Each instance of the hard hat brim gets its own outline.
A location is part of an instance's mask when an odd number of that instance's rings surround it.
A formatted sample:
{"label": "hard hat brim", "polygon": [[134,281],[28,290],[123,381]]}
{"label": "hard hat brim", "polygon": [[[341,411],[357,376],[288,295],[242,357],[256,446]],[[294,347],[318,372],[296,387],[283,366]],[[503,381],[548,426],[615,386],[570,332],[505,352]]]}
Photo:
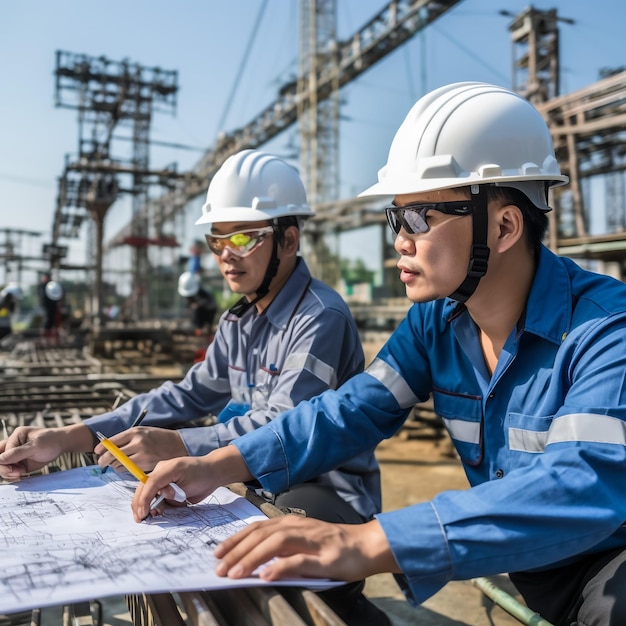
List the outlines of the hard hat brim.
{"label": "hard hat brim", "polygon": [[195,222],[195,225],[201,225],[225,222],[254,222],[267,221],[286,216],[292,216],[311,217],[316,214],[309,208],[302,208],[295,210],[291,207],[278,207],[265,210],[254,209],[250,207],[228,207],[228,209],[212,210],[202,214],[200,218]]}
{"label": "hard hat brim", "polygon": [[409,177],[399,180],[387,180],[376,183],[359,193],[357,197],[383,196],[418,193],[464,187],[474,184],[501,183],[504,187],[506,182],[548,181],[551,186],[561,186],[569,183],[569,178],[564,175],[553,175],[551,176],[538,176],[531,178],[520,176],[484,178],[476,176],[463,179],[455,178],[434,180],[430,181],[422,179],[413,182]]}

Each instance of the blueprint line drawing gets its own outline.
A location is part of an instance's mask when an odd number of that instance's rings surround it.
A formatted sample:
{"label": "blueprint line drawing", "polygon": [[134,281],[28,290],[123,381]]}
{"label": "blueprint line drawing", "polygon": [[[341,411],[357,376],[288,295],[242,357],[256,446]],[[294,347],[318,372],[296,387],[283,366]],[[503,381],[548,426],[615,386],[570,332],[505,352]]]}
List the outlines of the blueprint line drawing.
{"label": "blueprint line drawing", "polygon": [[[133,593],[155,593],[242,586],[258,586],[266,584],[256,577],[234,581],[214,575],[216,560],[213,555],[215,545],[253,521],[268,519],[253,504],[225,488],[220,488],[200,503],[192,506],[166,508],[163,515],[138,524],[133,521],[130,503],[137,481],[110,471],[103,473],[99,466],[90,466],[26,479],[0,487],[0,613],[10,613],[34,608]],[[321,589],[333,584],[329,581],[291,580],[280,583]]]}

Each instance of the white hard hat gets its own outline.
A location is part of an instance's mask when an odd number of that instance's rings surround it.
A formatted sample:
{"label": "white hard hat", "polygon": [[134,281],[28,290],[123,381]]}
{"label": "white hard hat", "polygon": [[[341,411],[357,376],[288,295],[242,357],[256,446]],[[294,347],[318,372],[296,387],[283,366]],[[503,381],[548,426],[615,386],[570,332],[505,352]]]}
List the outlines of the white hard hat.
{"label": "white hard hat", "polygon": [[393,195],[423,192],[487,183],[520,189],[540,210],[548,211],[547,187],[568,183],[568,177],[561,174],[548,127],[538,111],[523,97],[505,88],[478,82],[461,82],[439,88],[421,98],[412,108],[397,132],[391,145],[386,165],[379,170],[377,183],[362,192],[359,196]]}
{"label": "white hard hat", "polygon": [[55,301],[59,301],[63,296],[63,289],[61,284],[56,281],[52,280],[47,282],[45,286],[45,293],[47,297],[51,300]]}
{"label": "white hard hat", "polygon": [[307,203],[304,186],[296,169],[277,157],[267,153],[253,150],[244,150],[227,158],[211,180],[207,193],[206,201],[202,208],[202,216],[196,221],[196,225],[224,222],[249,222],[270,220],[284,216],[296,216],[309,217],[315,214]]}
{"label": "white hard hat", "polygon": [[200,282],[198,276],[190,272],[186,271],[179,276],[178,283],[178,293],[183,297],[191,297],[197,294],[200,288]]}
{"label": "white hard hat", "polygon": [[0,297],[4,297],[7,295],[12,295],[16,299],[21,299],[23,295],[22,291],[18,284],[14,282],[9,282],[2,290],[0,293]]}

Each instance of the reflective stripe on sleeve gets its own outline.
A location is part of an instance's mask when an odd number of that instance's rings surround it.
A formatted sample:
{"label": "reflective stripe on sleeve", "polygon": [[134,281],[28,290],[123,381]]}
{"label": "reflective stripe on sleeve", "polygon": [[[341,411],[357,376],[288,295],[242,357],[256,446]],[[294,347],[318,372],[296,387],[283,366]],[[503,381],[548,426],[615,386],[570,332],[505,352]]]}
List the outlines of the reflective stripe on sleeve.
{"label": "reflective stripe on sleeve", "polygon": [[391,367],[381,359],[377,358],[366,368],[366,373],[375,378],[391,392],[401,408],[408,408],[417,403],[418,399],[404,379]]}
{"label": "reflective stripe on sleeve", "polygon": [[337,385],[336,370],[313,355],[309,353],[297,353],[288,355],[283,370],[292,369],[307,370],[331,388],[335,389]]}
{"label": "reflective stripe on sleeve", "polygon": [[451,437],[456,440],[472,444],[480,444],[480,439],[481,426],[480,422],[471,422],[463,420],[443,418],[444,423]]}
{"label": "reflective stripe on sleeve", "polygon": [[590,442],[626,445],[626,424],[623,420],[602,414],[581,413],[561,416],[555,419],[547,432],[538,432],[514,428],[509,429],[509,446],[511,450],[534,453],[543,452],[547,445],[556,443],[585,441]]}
{"label": "reflective stripe on sleeve", "polygon": [[623,420],[606,415],[583,413],[561,416],[553,421],[548,432],[548,439],[547,444],[570,441],[584,441],[626,445],[626,424]]}
{"label": "reflective stripe on sleeve", "polygon": [[213,391],[217,393],[225,393],[230,392],[231,388],[231,384],[229,378],[215,378],[217,379],[208,378],[207,380],[203,380],[203,384],[208,388]]}

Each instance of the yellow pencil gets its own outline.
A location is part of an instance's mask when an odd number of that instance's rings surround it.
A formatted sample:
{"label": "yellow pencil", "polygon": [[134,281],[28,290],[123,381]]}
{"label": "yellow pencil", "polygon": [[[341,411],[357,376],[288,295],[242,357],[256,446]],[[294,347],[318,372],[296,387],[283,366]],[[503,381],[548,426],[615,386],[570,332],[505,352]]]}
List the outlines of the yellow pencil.
{"label": "yellow pencil", "polygon": [[97,432],[96,435],[104,447],[136,478],[144,484],[148,479],[148,475],[127,456],[121,449],[99,432]]}
{"label": "yellow pencil", "polygon": [[[104,447],[136,478],[144,484],[148,479],[148,475],[138,466],[117,446],[100,432],[96,432],[97,437]],[[174,500],[178,502],[186,502],[186,495],[184,490],[174,483],[169,483],[175,493]],[[166,498],[161,495],[152,503],[150,508],[154,508]]]}

